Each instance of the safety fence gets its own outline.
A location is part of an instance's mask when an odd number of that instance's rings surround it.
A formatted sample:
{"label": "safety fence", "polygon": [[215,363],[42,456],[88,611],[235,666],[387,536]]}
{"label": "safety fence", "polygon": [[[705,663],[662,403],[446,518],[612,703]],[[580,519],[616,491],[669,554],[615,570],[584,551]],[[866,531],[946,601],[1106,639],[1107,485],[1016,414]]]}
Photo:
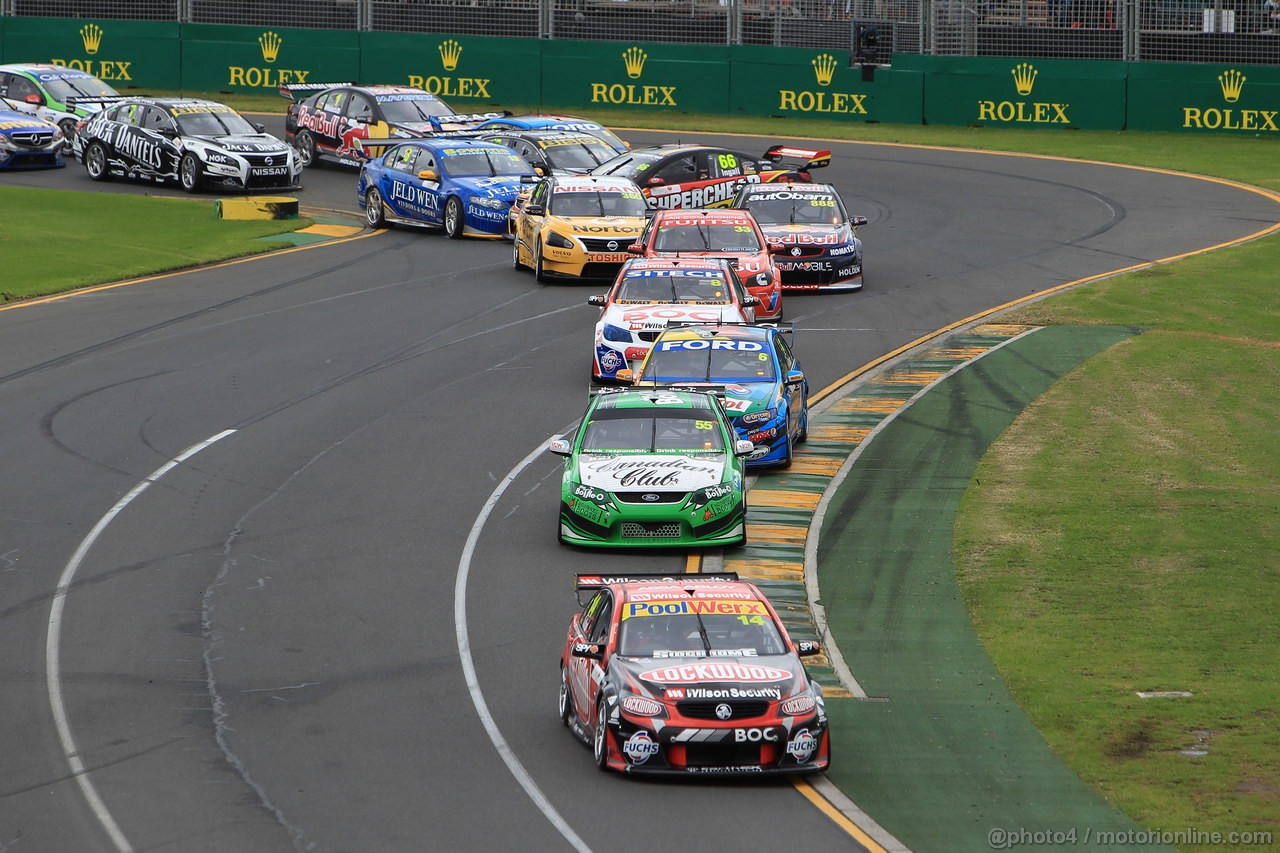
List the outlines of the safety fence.
{"label": "safety fence", "polygon": [[881,63],[894,53],[952,56],[1092,59],[1152,62],[1280,64],[1280,0],[0,0],[0,15],[302,28],[363,32],[434,33],[567,40],[614,41],[735,46],[750,45],[853,51]]}

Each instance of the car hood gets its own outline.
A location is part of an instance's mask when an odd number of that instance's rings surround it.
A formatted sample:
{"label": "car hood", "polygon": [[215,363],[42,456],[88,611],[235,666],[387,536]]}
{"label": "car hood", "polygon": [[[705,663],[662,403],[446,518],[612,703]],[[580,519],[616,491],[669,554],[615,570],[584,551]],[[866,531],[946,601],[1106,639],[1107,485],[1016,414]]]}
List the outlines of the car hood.
{"label": "car hood", "polygon": [[815,246],[834,245],[850,242],[853,238],[852,230],[846,225],[833,226],[823,225],[786,224],[761,226],[769,242],[777,242],[787,246],[798,245],[811,245]]}
{"label": "car hood", "polygon": [[804,682],[803,672],[797,658],[787,655],[774,655],[759,657],[752,655],[734,655],[714,650],[710,657],[697,652],[671,652],[661,657],[643,658],[614,657],[610,668],[616,667],[632,688],[656,697],[676,700],[746,698],[779,699],[790,696],[796,684]]}
{"label": "car hood", "polygon": [[12,132],[39,130],[51,131],[55,128],[50,123],[29,114],[13,110],[2,109],[0,113],[0,133],[7,135]]}
{"label": "car hood", "polygon": [[[765,381],[745,383],[703,382],[692,381],[664,383],[669,385],[711,391],[722,398],[724,407],[729,414],[736,418],[768,409],[777,399],[778,387],[775,381]],[[638,385],[647,387],[642,378]]]}
{"label": "car hood", "polygon": [[243,134],[241,135],[211,136],[197,136],[189,138],[201,141],[229,152],[236,153],[265,154],[280,154],[287,153],[289,148],[285,143],[267,134]]}
{"label": "car hood", "polygon": [[743,323],[745,319],[737,305],[705,305],[672,303],[638,304],[617,303],[608,305],[599,321],[633,331],[658,330],[664,329],[671,322],[708,323]]}
{"label": "car hood", "polygon": [[562,217],[554,216],[549,218],[549,223],[559,231],[577,236],[606,238],[613,237],[634,237],[639,235],[644,225],[644,217]]}
{"label": "car hood", "polygon": [[696,456],[671,453],[632,453],[600,454],[586,453],[577,458],[578,479],[582,484],[612,492],[689,491],[720,484],[724,476],[727,459],[726,454],[703,454]]}
{"label": "car hood", "polygon": [[522,187],[519,176],[507,176],[499,175],[490,177],[461,177],[451,178],[452,182],[456,185],[470,191],[471,195],[501,199],[509,202],[515,199]]}

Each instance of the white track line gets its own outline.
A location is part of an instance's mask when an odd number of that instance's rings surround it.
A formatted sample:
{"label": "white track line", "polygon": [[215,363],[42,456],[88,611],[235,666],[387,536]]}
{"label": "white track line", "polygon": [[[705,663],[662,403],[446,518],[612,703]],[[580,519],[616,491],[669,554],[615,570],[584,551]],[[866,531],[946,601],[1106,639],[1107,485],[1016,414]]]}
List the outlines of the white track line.
{"label": "white track line", "polygon": [[214,443],[232,434],[236,430],[226,430],[184,450],[147,477],[116,503],[97,523],[81,542],[62,572],[52,599],[46,643],[46,668],[50,706],[66,761],[96,819],[107,833],[119,853],[132,853],[133,848],[116,823],[89,777],[71,731],[61,686],[60,634],[66,598],[78,570],[89,550],[115,517],[135,499],[172,469]]}

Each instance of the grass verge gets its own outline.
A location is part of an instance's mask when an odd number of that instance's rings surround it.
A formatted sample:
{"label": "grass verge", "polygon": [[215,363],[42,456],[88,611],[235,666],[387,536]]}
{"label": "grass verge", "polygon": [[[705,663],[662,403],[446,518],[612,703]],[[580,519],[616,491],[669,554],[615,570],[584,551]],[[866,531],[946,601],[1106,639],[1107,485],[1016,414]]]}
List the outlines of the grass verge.
{"label": "grass verge", "polygon": [[259,239],[305,227],[310,220],[237,221],[217,218],[215,199],[167,199],[127,195],[12,187],[0,189],[0,255],[5,259],[5,276],[0,288],[0,301],[10,301],[58,293],[86,286],[170,271],[289,246],[287,242]]}

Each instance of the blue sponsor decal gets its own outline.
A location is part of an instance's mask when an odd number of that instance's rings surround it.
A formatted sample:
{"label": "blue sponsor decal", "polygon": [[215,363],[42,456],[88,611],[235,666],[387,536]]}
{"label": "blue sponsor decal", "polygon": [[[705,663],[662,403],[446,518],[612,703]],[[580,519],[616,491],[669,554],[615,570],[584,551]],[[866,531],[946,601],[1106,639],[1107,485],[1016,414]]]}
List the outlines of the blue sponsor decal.
{"label": "blue sponsor decal", "polygon": [[717,340],[697,340],[665,341],[658,346],[661,351],[727,350],[749,352],[759,352],[765,349],[764,344],[753,341],[731,340],[715,339]]}

